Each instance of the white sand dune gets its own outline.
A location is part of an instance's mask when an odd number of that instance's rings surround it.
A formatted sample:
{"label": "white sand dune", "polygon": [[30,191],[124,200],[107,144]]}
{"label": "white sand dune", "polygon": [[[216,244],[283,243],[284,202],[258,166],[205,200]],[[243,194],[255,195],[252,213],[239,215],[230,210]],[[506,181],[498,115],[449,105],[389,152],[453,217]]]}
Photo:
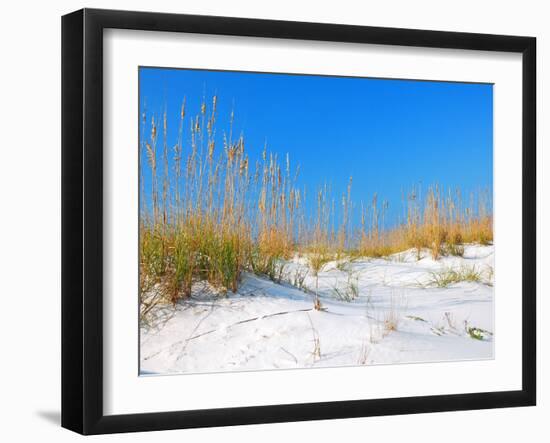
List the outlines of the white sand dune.
{"label": "white sand dune", "polygon": [[[320,271],[318,285],[323,311],[313,310],[313,294],[298,289],[287,283],[278,284],[255,275],[245,274],[237,294],[230,293],[223,297],[216,296],[206,284],[195,284],[193,297],[176,305],[155,308],[151,325],[141,328],[140,358],[142,375],[361,365],[477,359],[493,358],[493,301],[492,273],[494,258],[494,246],[467,245],[463,257],[444,257],[436,261],[427,256],[419,261],[411,250],[387,259],[362,259],[347,263],[330,262]],[[445,270],[473,268],[482,275],[482,281],[453,283],[446,287],[437,287],[433,282],[434,274]],[[302,284],[314,291],[317,281],[309,270],[305,258],[296,258],[285,265],[285,278],[292,282],[297,275],[306,275]],[[355,295],[352,301],[341,300]]]}

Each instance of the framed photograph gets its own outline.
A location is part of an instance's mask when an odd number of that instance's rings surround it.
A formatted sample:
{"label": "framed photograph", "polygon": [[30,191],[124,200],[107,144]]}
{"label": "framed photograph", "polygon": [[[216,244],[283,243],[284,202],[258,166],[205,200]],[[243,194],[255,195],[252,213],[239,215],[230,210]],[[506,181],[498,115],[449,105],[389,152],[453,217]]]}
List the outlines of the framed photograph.
{"label": "framed photograph", "polygon": [[83,9],[62,18],[62,426],[83,434],[93,434],[535,405],[536,397],[536,253],[535,38],[236,18]]}

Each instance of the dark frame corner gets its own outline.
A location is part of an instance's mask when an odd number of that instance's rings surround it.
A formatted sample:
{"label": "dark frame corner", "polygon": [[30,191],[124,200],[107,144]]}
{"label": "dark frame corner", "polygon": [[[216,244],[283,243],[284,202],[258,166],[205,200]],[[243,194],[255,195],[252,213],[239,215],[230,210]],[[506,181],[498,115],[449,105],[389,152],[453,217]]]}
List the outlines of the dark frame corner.
{"label": "dark frame corner", "polygon": [[[62,426],[82,434],[93,434],[326,419],[536,405],[536,38],[524,37],[386,28],[219,17],[85,9],[63,16],[62,21]],[[102,334],[102,154],[102,73],[103,69],[102,36],[105,28],[164,31],[277,38],[513,52],[523,54],[523,181],[522,358],[522,390],[513,391],[285,405],[108,416],[103,415]]]}

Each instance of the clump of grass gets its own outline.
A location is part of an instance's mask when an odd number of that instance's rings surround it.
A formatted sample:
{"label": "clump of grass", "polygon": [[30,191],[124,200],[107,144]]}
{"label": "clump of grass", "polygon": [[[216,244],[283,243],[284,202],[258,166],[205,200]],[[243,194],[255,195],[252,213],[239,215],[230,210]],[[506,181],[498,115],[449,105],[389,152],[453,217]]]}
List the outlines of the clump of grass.
{"label": "clump of grass", "polygon": [[280,282],[283,278],[285,266],[285,260],[289,258],[291,248],[286,237],[285,233],[278,232],[278,230],[272,227],[269,229],[265,229],[260,235],[257,243],[252,245],[249,252],[248,261],[248,266],[257,274],[266,276],[276,282]]}
{"label": "clump of grass", "polygon": [[179,232],[174,234],[173,255],[172,254],[173,262],[172,261],[174,275],[172,281],[173,286],[171,290],[171,301],[175,302],[179,296],[181,291],[184,297],[189,297],[191,294],[193,280],[193,276],[195,271],[196,260],[193,249],[191,246],[190,239],[185,232]]}
{"label": "clump of grass", "polygon": [[397,331],[398,328],[399,318],[396,311],[394,309],[390,309],[385,315],[384,322],[384,327],[385,333],[386,335],[394,331]]}
{"label": "clump of grass", "polygon": [[333,288],[333,293],[335,294],[336,298],[342,301],[350,302],[356,299],[358,295],[358,291],[356,283],[352,283],[347,286],[342,288],[335,285]]}
{"label": "clump of grass", "polygon": [[397,296],[392,293],[390,300],[390,306],[388,310],[384,313],[384,319],[383,323],[384,327],[384,337],[393,332],[398,330],[400,319],[400,315],[399,311],[403,308],[404,301],[402,296]]}
{"label": "clump of grass", "polygon": [[430,279],[427,284],[429,286],[434,286],[440,288],[445,288],[452,284],[463,282],[482,282],[482,273],[477,270],[475,266],[469,267],[463,266],[457,269],[447,268],[430,274]]}
{"label": "clump of grass", "polygon": [[[205,280],[222,292],[237,290],[243,271],[248,270],[265,275],[275,280],[281,280],[284,267],[283,261],[294,248],[293,241],[297,216],[300,210],[300,192],[295,188],[289,158],[284,168],[275,155],[269,154],[265,148],[253,171],[245,148],[244,137],[233,137],[233,112],[229,131],[224,135],[221,150],[215,133],[217,97],[213,96],[211,107],[203,101],[197,114],[192,117],[188,115],[184,99],[179,117],[176,145],[169,151],[167,142],[168,122],[166,111],[160,117],[143,115],[141,138],[142,168],[140,175],[142,182],[140,241],[140,286],[142,292],[147,292],[156,283],[161,282],[168,299],[175,303],[179,298],[190,296],[193,281]],[[143,187],[148,174],[150,186],[147,192]],[[169,163],[169,152],[173,152],[173,157]]]}
{"label": "clump of grass", "polygon": [[308,258],[309,263],[316,281],[314,306],[316,310],[320,310],[322,307],[319,296],[319,274],[325,264],[331,261],[324,248],[317,248],[312,252],[311,252]]}
{"label": "clump of grass", "polygon": [[474,339],[479,340],[483,340],[483,333],[481,329],[473,327],[469,327],[467,330],[469,336]]}
{"label": "clump of grass", "polygon": [[466,333],[473,339],[482,341],[484,340],[488,340],[493,335],[491,332],[481,328],[470,326],[468,322],[466,320],[464,323]]}
{"label": "clump of grass", "polygon": [[422,322],[426,323],[427,321],[423,318],[418,316],[412,315],[408,315],[405,317],[415,321]]}
{"label": "clump of grass", "polygon": [[153,230],[148,230],[142,228],[140,238],[140,283],[143,291],[151,288],[154,284],[159,282],[161,278],[165,273],[166,268],[167,246],[165,239],[160,232]]}
{"label": "clump of grass", "polygon": [[340,258],[337,260],[336,267],[337,269],[342,272],[349,272],[351,263],[349,259],[344,259]]}
{"label": "clump of grass", "polygon": [[308,274],[308,270],[302,270],[298,268],[294,272],[294,273],[289,281],[290,284],[299,289],[305,292],[309,292],[309,288],[305,285],[305,280]]}
{"label": "clump of grass", "polygon": [[333,288],[333,293],[335,294],[336,298],[342,301],[350,302],[356,299],[359,295],[359,277],[354,273],[352,268],[345,268],[346,276],[346,282],[343,287],[339,287],[337,281]]}
{"label": "clump of grass", "polygon": [[463,257],[464,253],[464,246],[461,244],[452,243],[448,243],[444,246],[443,250],[443,254],[446,255],[450,255],[454,256]]}

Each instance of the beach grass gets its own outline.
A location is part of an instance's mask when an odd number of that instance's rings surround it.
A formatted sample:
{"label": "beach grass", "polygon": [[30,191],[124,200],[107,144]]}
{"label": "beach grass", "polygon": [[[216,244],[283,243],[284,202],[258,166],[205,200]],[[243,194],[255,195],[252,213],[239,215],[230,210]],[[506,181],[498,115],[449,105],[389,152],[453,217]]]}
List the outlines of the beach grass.
{"label": "beach grass", "polygon": [[280,157],[265,146],[257,151],[257,158],[249,152],[243,135],[234,136],[232,111],[222,142],[216,137],[217,95],[204,102],[193,116],[188,114],[185,98],[180,107],[176,146],[167,145],[168,121],[166,110],[159,115],[142,114],[142,132],[140,138],[141,161],[140,240],[140,289],[142,293],[156,287],[165,301],[174,303],[191,295],[193,283],[204,280],[224,293],[238,290],[243,272],[249,271],[280,282],[286,261],[298,253],[306,258],[313,276],[317,276],[327,262],[345,257],[385,257],[410,249],[414,250],[419,260],[426,251],[436,260],[445,255],[463,256],[465,243],[489,244],[493,241],[492,214],[488,197],[482,193],[464,200],[459,189],[449,190],[437,185],[429,186],[424,194],[420,187],[413,187],[402,197],[403,217],[399,223],[387,227],[385,218],[390,203],[375,195],[369,203],[353,201],[353,177],[346,177],[347,186],[343,195],[333,196],[328,185],[320,183],[317,189],[308,190],[300,185],[300,168],[293,165],[290,155]]}

